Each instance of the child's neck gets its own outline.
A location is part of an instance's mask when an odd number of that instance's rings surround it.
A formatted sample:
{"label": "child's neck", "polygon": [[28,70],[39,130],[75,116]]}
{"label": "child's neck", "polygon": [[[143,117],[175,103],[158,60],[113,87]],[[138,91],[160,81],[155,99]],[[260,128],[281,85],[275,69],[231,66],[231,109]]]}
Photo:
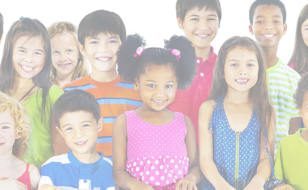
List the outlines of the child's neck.
{"label": "child's neck", "polygon": [[12,153],[12,149],[6,153],[5,154],[0,156],[0,170],[4,168],[10,167],[14,165],[13,164],[16,158]]}
{"label": "child's neck", "polygon": [[301,133],[302,138],[307,142],[308,142],[308,129],[302,132]]}
{"label": "child's neck", "polygon": [[74,72],[73,72],[68,75],[62,75],[61,73],[57,72],[56,77],[56,81],[59,86],[62,87],[66,84],[70,83],[71,81],[72,83],[72,77]]}
{"label": "child's neck", "polygon": [[34,83],[31,77],[31,79],[26,79],[19,77],[18,76],[15,80],[15,81],[17,85],[14,85],[14,87],[11,92],[11,94],[13,94],[19,91],[19,89],[28,88],[30,88],[34,86]]}
{"label": "child's neck", "polygon": [[81,154],[74,151],[72,151],[73,154],[81,163],[88,164],[96,162],[98,159],[99,161],[100,156],[97,152],[96,150],[96,146],[94,151],[93,149],[90,153],[87,153]]}
{"label": "child's neck", "polygon": [[207,60],[209,57],[211,53],[211,47],[209,46],[205,48],[200,49],[202,48],[195,48],[195,52],[197,57],[201,57],[203,61]]}
{"label": "child's neck", "polygon": [[275,47],[267,48],[262,46],[263,51],[264,53],[267,66],[267,68],[270,68],[276,65],[279,59],[276,54],[277,54],[278,46],[278,45]]}
{"label": "child's neck", "polygon": [[118,73],[114,70],[106,72],[102,72],[96,71],[93,69],[91,74],[88,76],[94,80],[98,82],[110,82],[114,80],[118,77]]}
{"label": "child's neck", "polygon": [[233,102],[231,103],[239,105],[242,104],[249,104],[251,102],[250,99],[249,95],[249,91],[243,92],[239,92],[234,90],[230,88],[228,88],[228,90],[224,99],[224,101],[229,102]]}

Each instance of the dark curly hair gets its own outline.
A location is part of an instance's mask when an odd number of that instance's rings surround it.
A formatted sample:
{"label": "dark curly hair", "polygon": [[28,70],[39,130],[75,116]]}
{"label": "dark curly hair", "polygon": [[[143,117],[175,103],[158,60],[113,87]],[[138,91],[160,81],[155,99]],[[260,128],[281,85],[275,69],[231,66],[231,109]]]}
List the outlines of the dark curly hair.
{"label": "dark curly hair", "polygon": [[[195,56],[195,52],[194,48],[191,43],[186,37],[182,36],[172,36],[169,40],[165,40],[165,48],[149,48],[145,49],[141,56],[135,57],[134,56],[138,47],[145,47],[145,42],[142,37],[137,34],[134,35],[129,35],[126,40],[122,45],[119,50],[117,54],[118,72],[121,78],[129,82],[134,83],[136,79],[138,79],[141,74],[145,73],[146,69],[149,66],[153,64],[156,65],[167,65],[174,69],[178,83],[178,89],[185,89],[189,87],[193,81],[195,75],[197,71],[197,65]],[[180,51],[180,59],[173,55],[171,53],[170,49],[176,49]]]}
{"label": "dark curly hair", "polygon": [[304,74],[298,84],[298,87],[294,95],[294,97],[297,108],[302,108],[302,105],[305,93],[308,92],[308,73]]}
{"label": "dark curly hair", "polygon": [[273,5],[279,7],[282,13],[283,19],[283,23],[287,22],[286,21],[286,10],[284,4],[279,0],[255,0],[252,4],[249,10],[249,18],[251,26],[253,23],[253,18],[255,11],[256,8],[261,5]]}

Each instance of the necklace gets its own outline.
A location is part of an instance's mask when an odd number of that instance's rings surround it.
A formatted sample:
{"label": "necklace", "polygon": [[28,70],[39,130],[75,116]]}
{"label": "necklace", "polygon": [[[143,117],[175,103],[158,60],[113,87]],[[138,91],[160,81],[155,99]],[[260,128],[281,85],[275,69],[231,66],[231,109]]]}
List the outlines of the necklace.
{"label": "necklace", "polygon": [[34,88],[35,86],[36,88],[36,84],[28,91],[27,92],[18,102],[19,102],[25,98]]}

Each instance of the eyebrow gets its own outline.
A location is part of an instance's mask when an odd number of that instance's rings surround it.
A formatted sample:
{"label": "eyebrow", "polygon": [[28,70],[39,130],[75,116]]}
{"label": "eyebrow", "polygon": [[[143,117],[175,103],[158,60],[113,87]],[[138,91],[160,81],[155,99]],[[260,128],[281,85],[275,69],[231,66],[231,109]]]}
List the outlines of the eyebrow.
{"label": "eyebrow", "polygon": [[[262,15],[258,16],[257,15],[256,19],[266,17]],[[279,15],[275,15],[272,17],[276,17],[281,18],[281,16]]]}
{"label": "eyebrow", "polygon": [[2,122],[4,123],[0,123],[1,125],[6,124],[12,124],[14,123],[6,122]]}
{"label": "eyebrow", "polygon": [[157,82],[152,80],[147,80],[145,81],[152,82]]}
{"label": "eyebrow", "polygon": [[306,25],[303,25],[303,27],[307,27],[308,25],[308,24],[304,24]]}
{"label": "eyebrow", "polygon": [[[35,51],[39,51],[44,52],[42,49],[35,49]],[[16,47],[19,49],[28,49],[26,48],[25,48],[21,46],[22,47]]]}
{"label": "eyebrow", "polygon": [[[197,15],[193,14],[195,15],[190,15],[190,17],[200,17],[200,15]],[[217,15],[213,14],[211,14],[206,16],[217,17]]]}
{"label": "eyebrow", "polygon": [[112,36],[108,39],[119,39],[119,37],[117,36]]}

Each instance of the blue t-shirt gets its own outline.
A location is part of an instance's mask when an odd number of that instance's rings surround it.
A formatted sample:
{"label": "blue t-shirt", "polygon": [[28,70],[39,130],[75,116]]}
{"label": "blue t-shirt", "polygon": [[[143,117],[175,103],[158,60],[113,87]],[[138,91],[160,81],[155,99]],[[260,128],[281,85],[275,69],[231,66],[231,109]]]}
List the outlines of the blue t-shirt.
{"label": "blue t-shirt", "polygon": [[73,154],[71,151],[66,154],[55,156],[46,161],[41,167],[41,178],[39,183],[39,187],[45,184],[52,185],[64,189],[77,189],[75,190],[82,189],[109,190],[115,190],[113,177],[112,162],[106,158],[105,159],[102,152],[100,159],[94,163],[88,164],[81,163]]}

